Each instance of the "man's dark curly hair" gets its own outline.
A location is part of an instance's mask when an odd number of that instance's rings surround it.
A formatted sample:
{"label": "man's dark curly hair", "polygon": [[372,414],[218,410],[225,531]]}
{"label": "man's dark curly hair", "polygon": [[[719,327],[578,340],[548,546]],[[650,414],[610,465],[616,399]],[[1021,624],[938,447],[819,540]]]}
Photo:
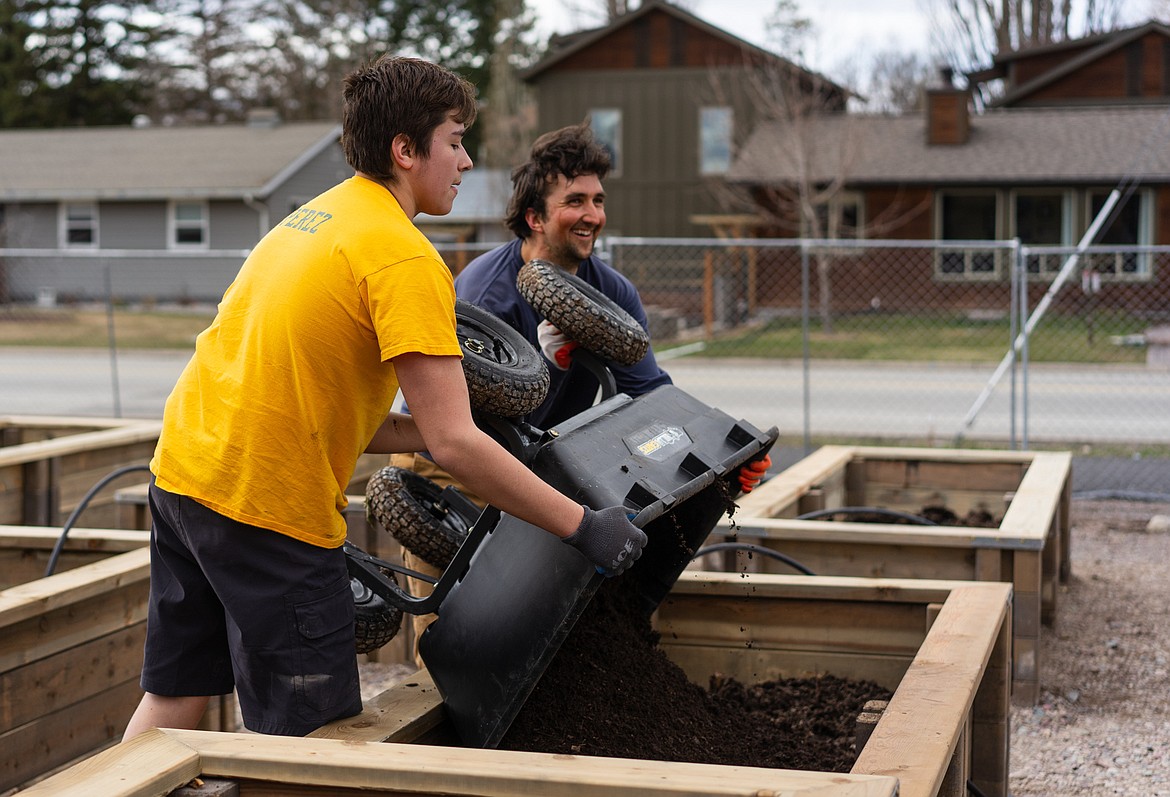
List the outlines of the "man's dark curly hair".
{"label": "man's dark curly hair", "polygon": [[355,70],[344,78],[341,146],[347,162],[354,169],[384,182],[393,183],[396,179],[391,153],[391,145],[396,135],[405,134],[422,158],[429,157],[432,132],[452,114],[455,121],[470,127],[477,115],[476,90],[468,81],[443,67],[421,59],[383,55],[375,61]]}
{"label": "man's dark curly hair", "polygon": [[520,238],[527,239],[532,233],[525,217],[529,207],[543,217],[546,210],[546,197],[550,187],[561,174],[570,180],[582,175],[594,175],[603,180],[611,167],[611,159],[607,150],[595,140],[588,121],[544,134],[534,142],[528,161],[514,169],[512,173],[513,191],[505,218],[505,226]]}

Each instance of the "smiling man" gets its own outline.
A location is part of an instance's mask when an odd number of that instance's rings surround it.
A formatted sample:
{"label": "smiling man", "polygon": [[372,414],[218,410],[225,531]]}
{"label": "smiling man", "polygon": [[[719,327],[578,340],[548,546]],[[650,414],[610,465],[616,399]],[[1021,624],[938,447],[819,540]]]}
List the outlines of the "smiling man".
{"label": "smiling man", "polygon": [[[600,385],[587,369],[572,364],[571,343],[536,312],[520,295],[515,280],[522,265],[535,258],[543,259],[591,284],[648,329],[647,317],[635,285],[594,254],[594,246],[606,223],[605,193],[602,182],[610,169],[609,154],[594,138],[587,123],[550,132],[535,140],[528,161],[512,171],[513,192],[504,223],[518,238],[473,260],[455,279],[456,295],[497,315],[543,351],[550,364],[551,385],[546,400],[526,419],[539,428],[548,428],[582,412],[593,404]],[[671,381],[669,375],[659,367],[651,347],[640,361],[629,367],[607,362],[619,391],[635,398]]]}

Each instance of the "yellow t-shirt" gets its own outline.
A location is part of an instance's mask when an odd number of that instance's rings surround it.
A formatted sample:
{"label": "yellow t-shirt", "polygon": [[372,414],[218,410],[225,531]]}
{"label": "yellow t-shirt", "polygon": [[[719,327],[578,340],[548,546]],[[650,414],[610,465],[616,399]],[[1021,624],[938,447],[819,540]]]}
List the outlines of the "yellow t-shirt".
{"label": "yellow t-shirt", "polygon": [[358,458],[389,411],[399,386],[391,358],[407,352],[460,356],[456,334],[452,275],[432,245],[411,223],[389,190],[356,176],[327,191],[289,215],[259,242],[226,292],[210,327],[197,337],[195,352],[166,403],[162,433],[150,466],[160,488],[194,499],[237,521],[265,528],[323,547],[338,547],[345,540],[345,492]]}

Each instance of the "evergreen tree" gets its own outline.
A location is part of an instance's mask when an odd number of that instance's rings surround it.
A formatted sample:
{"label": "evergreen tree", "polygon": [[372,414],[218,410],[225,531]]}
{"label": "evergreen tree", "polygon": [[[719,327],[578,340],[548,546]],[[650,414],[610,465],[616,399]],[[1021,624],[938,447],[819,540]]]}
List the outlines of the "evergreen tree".
{"label": "evergreen tree", "polygon": [[27,22],[27,13],[21,0],[0,0],[0,128],[33,128],[46,126],[50,113],[46,86],[43,81],[33,49],[32,41],[37,31]]}
{"label": "evergreen tree", "polygon": [[35,107],[44,107],[42,126],[125,124],[135,115],[141,95],[141,63],[156,37],[151,27],[138,21],[143,8],[137,0],[30,0],[20,3],[20,19],[32,31],[26,39],[26,49],[32,56],[40,78],[31,95]]}

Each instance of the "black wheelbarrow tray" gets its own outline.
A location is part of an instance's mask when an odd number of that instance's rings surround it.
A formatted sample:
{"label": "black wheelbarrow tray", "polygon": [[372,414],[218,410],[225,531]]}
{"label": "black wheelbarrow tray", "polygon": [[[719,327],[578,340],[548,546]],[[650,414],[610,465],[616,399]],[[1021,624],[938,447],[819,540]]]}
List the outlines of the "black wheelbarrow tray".
{"label": "black wheelbarrow tray", "polygon": [[[621,578],[635,578],[647,615],[654,611],[739,492],[737,473],[742,464],[764,457],[778,436],[775,427],[766,433],[708,406],[669,384],[636,399],[618,393],[551,430],[538,432],[529,467],[540,477],[565,494],[593,508],[624,505],[649,538],[640,558]],[[408,599],[407,612],[438,614],[419,639],[419,652],[441,695],[454,728],[464,744],[477,747],[496,747],[605,577],[584,556],[549,533],[488,506],[476,521],[429,597]]]}

